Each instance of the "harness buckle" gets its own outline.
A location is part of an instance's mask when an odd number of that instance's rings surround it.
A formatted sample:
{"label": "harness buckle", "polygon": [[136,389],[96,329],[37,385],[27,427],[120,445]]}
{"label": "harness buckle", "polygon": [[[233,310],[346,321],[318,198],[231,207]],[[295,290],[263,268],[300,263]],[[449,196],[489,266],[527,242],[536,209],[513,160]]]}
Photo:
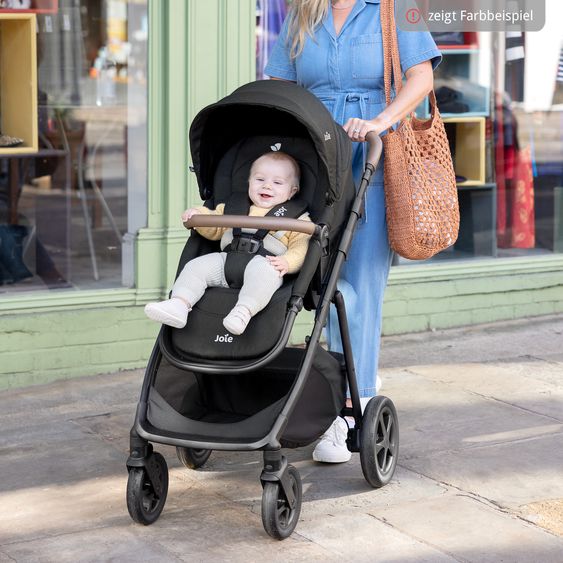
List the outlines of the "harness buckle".
{"label": "harness buckle", "polygon": [[231,249],[237,252],[243,252],[251,254],[256,254],[260,249],[262,245],[261,241],[256,240],[250,236],[244,235],[240,235],[234,237],[231,243]]}

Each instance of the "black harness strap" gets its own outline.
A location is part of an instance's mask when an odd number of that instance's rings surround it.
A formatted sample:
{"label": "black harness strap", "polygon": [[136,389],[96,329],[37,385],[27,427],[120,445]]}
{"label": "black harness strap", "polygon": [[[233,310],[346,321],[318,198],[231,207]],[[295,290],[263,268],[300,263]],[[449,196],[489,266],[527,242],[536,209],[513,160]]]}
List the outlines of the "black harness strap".
{"label": "black harness strap", "polygon": [[[264,248],[263,241],[269,231],[265,229],[261,229],[253,233],[242,232],[241,228],[233,228],[233,241],[222,251],[227,252],[227,257],[225,265],[225,277],[230,287],[235,288],[242,287],[245,268],[252,258],[257,255],[267,256],[273,254]],[[307,209],[308,205],[304,200],[294,199],[273,207],[265,216],[292,218],[299,218]],[[242,198],[237,197],[231,206],[231,200],[225,207],[225,214],[248,214],[249,210],[248,198],[245,193],[246,199],[246,209],[241,213],[232,213],[243,208]]]}

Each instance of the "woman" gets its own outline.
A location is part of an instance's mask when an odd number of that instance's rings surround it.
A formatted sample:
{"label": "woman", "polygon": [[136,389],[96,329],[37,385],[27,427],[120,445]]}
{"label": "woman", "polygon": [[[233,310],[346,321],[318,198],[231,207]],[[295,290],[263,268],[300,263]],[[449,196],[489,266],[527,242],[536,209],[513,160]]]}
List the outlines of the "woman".
{"label": "woman", "polygon": [[[397,28],[400,57],[406,82],[400,93],[387,108],[385,102],[383,72],[383,54],[379,0],[293,0],[291,8],[265,69],[265,74],[274,79],[293,81],[308,89],[320,99],[353,141],[353,173],[357,186],[364,170],[365,136],[371,131],[381,134],[416,108],[433,87],[433,70],[442,58],[430,34],[426,32],[405,32]],[[381,327],[382,305],[392,254],[388,243],[385,216],[383,184],[383,167],[382,161],[372,179],[366,195],[364,216],[358,227],[338,285],[345,298],[362,407],[378,390],[377,370]],[[338,417],[314,449],[313,459],[325,462],[346,462],[351,455],[346,446],[347,423]],[[342,348],[335,311],[332,310],[327,333],[330,350],[341,352]]]}

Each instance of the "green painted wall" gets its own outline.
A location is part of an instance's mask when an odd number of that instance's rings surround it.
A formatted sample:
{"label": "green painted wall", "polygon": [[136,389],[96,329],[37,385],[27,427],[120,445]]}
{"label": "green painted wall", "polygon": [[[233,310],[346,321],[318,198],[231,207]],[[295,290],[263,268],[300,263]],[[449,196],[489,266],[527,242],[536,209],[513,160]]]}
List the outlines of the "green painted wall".
{"label": "green painted wall", "polygon": [[530,259],[514,258],[469,261],[451,265],[432,265],[403,267],[392,270],[385,298],[383,330],[386,335],[453,327],[563,312],[563,255],[554,255]]}
{"label": "green painted wall", "polygon": [[[107,372],[144,366],[153,346],[158,328],[144,317],[141,307],[148,301],[164,295],[170,286],[187,235],[179,219],[181,211],[198,200],[195,178],[186,171],[190,161],[186,127],[200,109],[254,78],[254,18],[255,0],[161,0],[149,2],[149,162],[148,225],[137,236],[136,288],[71,292],[39,292],[22,296],[0,297],[0,388],[42,383],[61,378]],[[508,259],[469,261],[455,264],[425,264],[392,269],[384,307],[384,334],[394,334],[563,312],[563,254],[529,259]],[[300,314],[291,342],[301,342],[310,329],[312,313]]]}
{"label": "green painted wall", "polygon": [[145,366],[159,328],[153,323],[148,323],[140,307],[108,307],[81,310],[50,312],[39,315],[24,314],[1,317],[2,329],[0,336],[0,389],[52,381],[61,378],[111,372],[118,370]]}

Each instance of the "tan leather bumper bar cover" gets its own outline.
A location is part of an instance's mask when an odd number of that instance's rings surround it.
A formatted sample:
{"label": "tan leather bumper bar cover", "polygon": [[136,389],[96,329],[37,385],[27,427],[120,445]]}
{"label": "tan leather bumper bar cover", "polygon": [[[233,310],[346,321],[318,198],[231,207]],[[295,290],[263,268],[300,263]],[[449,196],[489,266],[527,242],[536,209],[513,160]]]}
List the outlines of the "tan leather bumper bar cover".
{"label": "tan leather bumper bar cover", "polygon": [[271,217],[253,217],[241,215],[213,215],[200,214],[192,216],[190,220],[184,223],[185,228],[202,227],[242,228],[257,229],[266,229],[269,231],[288,231],[299,232],[311,235],[315,233],[316,226],[313,222],[303,220]]}

